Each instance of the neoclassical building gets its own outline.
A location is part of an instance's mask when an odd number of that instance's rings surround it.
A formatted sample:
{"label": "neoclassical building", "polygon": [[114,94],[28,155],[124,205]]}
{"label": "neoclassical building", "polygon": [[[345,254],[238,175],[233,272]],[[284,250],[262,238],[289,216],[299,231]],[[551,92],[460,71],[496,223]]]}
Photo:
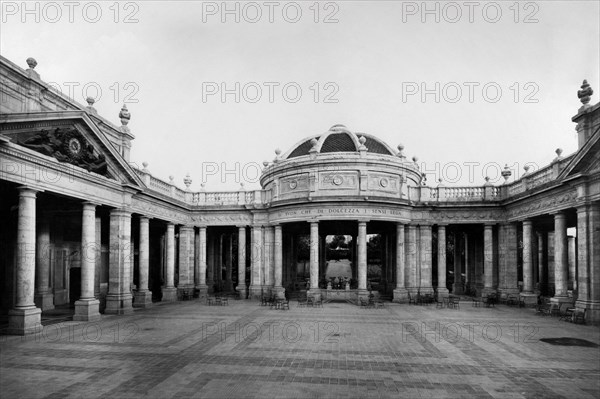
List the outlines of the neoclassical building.
{"label": "neoclassical building", "polygon": [[125,314],[158,301],[176,301],[192,293],[198,298],[217,292],[238,293],[241,298],[306,292],[324,299],[354,301],[371,293],[402,302],[415,293],[478,295],[494,292],[517,295],[532,305],[540,294],[556,302],[574,301],[577,308],[585,309],[587,323],[600,323],[600,104],[589,105],[592,90],[585,81],[578,93],[582,105],[573,118],[578,135],[578,151],[566,157],[559,155],[548,165],[512,181],[510,169],[504,170],[505,184],[474,187],[428,186],[416,160],[404,157],[402,145],[395,149],[372,135],[353,132],[341,124],[303,139],[285,153],[277,151],[274,161],[264,163],[259,189],[228,192],[190,191],[152,176],[147,167],[137,168],[128,159],[134,136],[129,128],[130,113],[124,105],[119,114],[120,127],[97,114],[91,98],[86,106],[74,102],[40,79],[34,59],[27,59],[27,70],[0,56],[1,101],[0,132],[0,311],[8,318],[8,334],[32,333],[41,321],[41,313],[57,306],[74,306],[74,320],[93,321],[105,314]]}

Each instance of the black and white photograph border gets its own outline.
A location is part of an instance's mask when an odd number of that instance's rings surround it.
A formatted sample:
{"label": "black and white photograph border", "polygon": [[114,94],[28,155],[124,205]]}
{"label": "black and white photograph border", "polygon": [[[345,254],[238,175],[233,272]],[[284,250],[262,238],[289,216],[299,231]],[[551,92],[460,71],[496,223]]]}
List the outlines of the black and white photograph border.
{"label": "black and white photograph border", "polygon": [[281,1],[0,1],[0,398],[598,398],[600,392],[600,101],[600,1],[323,1],[311,0]]}

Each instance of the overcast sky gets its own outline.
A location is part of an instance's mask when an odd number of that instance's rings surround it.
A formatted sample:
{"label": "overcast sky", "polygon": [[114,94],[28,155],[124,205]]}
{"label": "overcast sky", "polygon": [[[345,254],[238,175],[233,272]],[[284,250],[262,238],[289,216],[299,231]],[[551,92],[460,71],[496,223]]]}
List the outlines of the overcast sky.
{"label": "overcast sky", "polygon": [[285,151],[304,137],[325,132],[334,124],[345,124],[351,131],[375,134],[394,148],[402,142],[407,156],[417,155],[431,185],[441,176],[446,184],[481,185],[486,174],[500,184],[500,165],[509,164],[519,176],[525,163],[544,166],[555,157],[554,149],[561,147],[567,156],[578,148],[572,117],[581,105],[576,94],[584,78],[600,94],[599,1],[473,2],[426,2],[383,1],[291,2],[245,2],[153,1],[121,2],[27,3],[6,1],[2,3],[1,54],[26,69],[26,58],[35,57],[43,81],[52,82],[68,95],[72,85],[74,99],[84,105],[86,93],[97,98],[96,107],[101,115],[119,125],[119,109],[125,101],[132,115],[129,125],[135,137],[130,161],[140,164],[146,160],[153,175],[166,180],[172,174],[180,188],[188,171],[196,191],[204,177],[207,190],[236,190],[242,178],[248,188],[258,188],[257,167],[275,156],[274,149]]}

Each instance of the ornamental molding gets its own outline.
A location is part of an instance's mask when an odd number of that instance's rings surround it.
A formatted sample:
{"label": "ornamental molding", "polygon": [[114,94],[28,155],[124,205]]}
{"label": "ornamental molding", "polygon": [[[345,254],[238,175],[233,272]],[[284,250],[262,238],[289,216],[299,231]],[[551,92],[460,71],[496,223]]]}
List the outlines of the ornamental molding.
{"label": "ornamental molding", "polygon": [[507,212],[507,218],[510,220],[517,218],[536,216],[540,214],[546,214],[559,209],[563,209],[576,206],[577,205],[576,201],[578,197],[577,189],[572,189],[569,191],[550,195],[546,194],[541,198],[529,198],[521,204],[511,206]]}

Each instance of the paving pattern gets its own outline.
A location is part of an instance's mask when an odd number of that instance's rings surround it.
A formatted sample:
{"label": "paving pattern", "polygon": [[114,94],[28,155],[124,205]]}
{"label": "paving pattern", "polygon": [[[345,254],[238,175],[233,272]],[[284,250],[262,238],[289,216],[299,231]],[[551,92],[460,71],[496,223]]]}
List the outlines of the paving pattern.
{"label": "paving pattern", "polygon": [[592,326],[574,325],[554,318],[535,316],[533,310],[512,308],[501,305],[494,308],[478,308],[465,304],[459,309],[438,309],[434,306],[386,304],[383,309],[364,309],[345,303],[330,303],[321,308],[298,308],[293,302],[289,311],[270,309],[252,301],[230,301],[230,306],[208,306],[197,300],[158,305],[149,309],[137,310],[130,316],[106,316],[98,323],[62,322],[45,326],[36,334],[25,337],[0,336],[0,398],[189,398],[346,398],[600,398],[600,348],[552,345],[539,339],[567,337],[584,339],[600,345],[600,328]]}

